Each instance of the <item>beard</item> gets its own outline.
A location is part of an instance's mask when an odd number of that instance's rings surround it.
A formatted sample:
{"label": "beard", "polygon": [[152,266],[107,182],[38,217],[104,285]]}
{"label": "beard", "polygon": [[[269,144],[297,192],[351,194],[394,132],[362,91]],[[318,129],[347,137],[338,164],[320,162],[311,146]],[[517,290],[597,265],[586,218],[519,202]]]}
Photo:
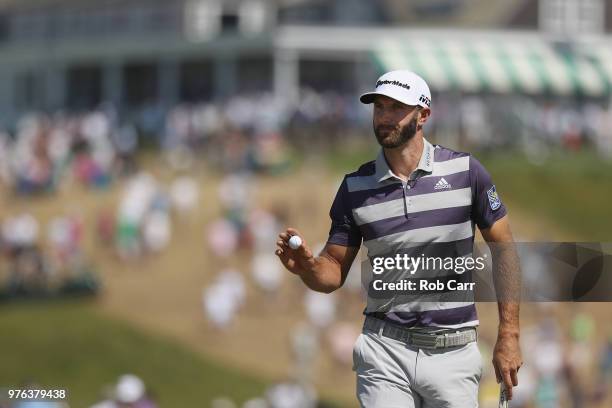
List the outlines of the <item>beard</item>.
{"label": "beard", "polygon": [[407,125],[402,128],[380,125],[374,128],[374,132],[378,142],[383,148],[395,148],[403,145],[412,139],[416,135],[417,129],[417,119],[415,116]]}

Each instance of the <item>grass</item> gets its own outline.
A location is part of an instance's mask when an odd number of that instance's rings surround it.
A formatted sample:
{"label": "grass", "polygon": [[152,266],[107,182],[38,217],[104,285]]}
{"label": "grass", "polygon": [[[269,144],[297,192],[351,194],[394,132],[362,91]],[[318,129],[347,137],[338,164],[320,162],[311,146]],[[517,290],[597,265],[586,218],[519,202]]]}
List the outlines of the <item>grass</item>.
{"label": "grass", "polygon": [[504,154],[498,153],[479,157],[492,176],[502,197],[507,196],[523,210],[549,219],[576,236],[576,240],[608,242],[612,240],[612,218],[609,214],[612,197],[612,162],[601,159],[593,152],[584,151],[575,153],[561,152],[553,152],[543,164],[534,164],[518,153]]}
{"label": "grass", "polygon": [[2,332],[0,339],[0,386],[14,387],[31,378],[44,387],[68,389],[70,406],[81,407],[89,406],[97,400],[103,387],[115,383],[119,375],[127,373],[137,374],[144,380],[161,407],[207,406],[211,399],[220,396],[230,396],[234,401],[243,402],[262,393],[266,389],[263,381],[226,368],[187,350],[167,339],[137,330],[124,323],[103,316],[94,310],[95,306],[84,301],[36,301],[2,305],[0,311],[0,325]]}
{"label": "grass", "polygon": [[[576,240],[612,242],[612,217],[608,215],[612,198],[612,161],[604,161],[593,151],[571,152],[556,151],[550,154],[544,163],[538,164],[531,162],[520,152],[496,152],[484,154],[475,153],[476,157],[484,164],[491,174],[501,197],[510,202],[522,211],[549,220],[574,236]],[[328,153],[326,161],[331,170],[340,174],[355,170],[359,165],[374,158],[377,150],[375,145],[368,149],[361,145],[357,148],[338,150]]]}

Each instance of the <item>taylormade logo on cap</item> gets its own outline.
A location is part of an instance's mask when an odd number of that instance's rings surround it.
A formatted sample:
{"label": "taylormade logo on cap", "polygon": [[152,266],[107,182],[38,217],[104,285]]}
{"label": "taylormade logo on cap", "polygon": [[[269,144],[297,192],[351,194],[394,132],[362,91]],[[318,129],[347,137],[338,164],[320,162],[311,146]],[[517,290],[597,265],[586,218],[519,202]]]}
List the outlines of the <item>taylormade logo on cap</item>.
{"label": "taylormade logo on cap", "polygon": [[398,70],[386,73],[377,80],[375,91],[361,95],[360,100],[363,104],[368,104],[372,103],[377,95],[383,95],[394,99],[407,105],[414,106],[421,106],[427,108],[431,108],[431,94],[429,88],[424,79],[412,71],[404,70]]}
{"label": "taylormade logo on cap", "polygon": [[376,86],[377,88],[381,86],[382,85],[389,84],[403,87],[407,89],[410,89],[410,86],[406,84],[402,83],[398,81],[380,80],[378,80],[376,84]]}

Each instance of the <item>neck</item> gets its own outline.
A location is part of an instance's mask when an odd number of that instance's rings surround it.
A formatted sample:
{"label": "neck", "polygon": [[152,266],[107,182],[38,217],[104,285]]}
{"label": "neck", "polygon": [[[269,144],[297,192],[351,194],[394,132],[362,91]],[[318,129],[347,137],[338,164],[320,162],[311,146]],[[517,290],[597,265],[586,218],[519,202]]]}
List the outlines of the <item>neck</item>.
{"label": "neck", "polygon": [[383,148],[384,155],[391,170],[394,174],[406,182],[412,173],[417,167],[423,152],[424,146],[424,140],[422,131],[418,131],[413,138],[403,145],[395,148]]}

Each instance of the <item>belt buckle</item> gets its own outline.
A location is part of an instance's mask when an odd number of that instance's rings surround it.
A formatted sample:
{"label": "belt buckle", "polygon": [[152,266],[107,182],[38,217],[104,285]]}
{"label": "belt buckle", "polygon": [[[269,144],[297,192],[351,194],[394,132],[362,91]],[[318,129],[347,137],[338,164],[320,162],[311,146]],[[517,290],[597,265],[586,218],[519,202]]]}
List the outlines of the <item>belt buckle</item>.
{"label": "belt buckle", "polygon": [[433,335],[420,333],[411,333],[411,344],[420,348],[433,349],[437,349],[437,335]]}

